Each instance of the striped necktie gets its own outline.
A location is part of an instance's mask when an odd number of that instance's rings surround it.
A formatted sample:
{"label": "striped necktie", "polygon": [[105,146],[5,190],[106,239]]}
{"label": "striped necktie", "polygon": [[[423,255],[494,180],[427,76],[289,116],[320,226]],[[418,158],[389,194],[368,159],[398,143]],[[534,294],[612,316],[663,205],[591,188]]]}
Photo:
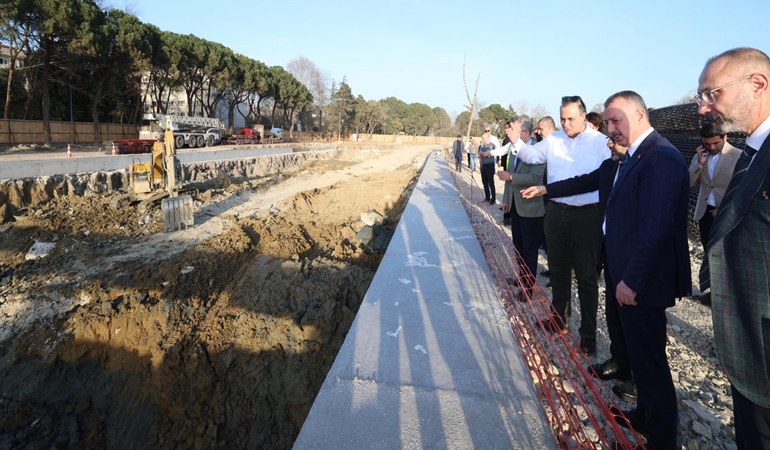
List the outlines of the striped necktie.
{"label": "striped necktie", "polygon": [[726,193],[721,204],[726,204],[732,197],[736,189],[740,184],[747,171],[750,164],[757,150],[747,145],[739,159],[736,163],[733,174]]}

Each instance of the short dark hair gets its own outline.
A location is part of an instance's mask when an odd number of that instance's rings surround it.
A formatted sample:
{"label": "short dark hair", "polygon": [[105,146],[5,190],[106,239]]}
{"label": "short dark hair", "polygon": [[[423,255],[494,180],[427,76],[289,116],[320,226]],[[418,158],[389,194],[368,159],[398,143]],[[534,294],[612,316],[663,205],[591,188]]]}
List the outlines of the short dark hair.
{"label": "short dark hair", "polygon": [[699,134],[701,138],[711,138],[719,136],[720,137],[724,137],[725,135],[714,122],[707,121],[703,124],[699,130]]}
{"label": "short dark hair", "polygon": [[603,127],[603,119],[601,114],[591,111],[593,112],[589,112],[586,116],[586,120],[596,126],[597,130],[601,131]]}
{"label": "short dark hair", "polygon": [[604,107],[605,109],[618,98],[622,98],[631,103],[635,104],[639,108],[644,110],[645,115],[647,115],[647,108],[645,103],[642,97],[637,93],[633,91],[629,90],[620,91],[610,96],[604,103]]}
{"label": "short dark hair", "polygon": [[561,107],[566,106],[570,104],[577,104],[579,108],[580,113],[586,113],[586,108],[585,104],[580,96],[562,96]]}
{"label": "short dark hair", "polygon": [[462,135],[457,135],[457,138],[462,138]]}

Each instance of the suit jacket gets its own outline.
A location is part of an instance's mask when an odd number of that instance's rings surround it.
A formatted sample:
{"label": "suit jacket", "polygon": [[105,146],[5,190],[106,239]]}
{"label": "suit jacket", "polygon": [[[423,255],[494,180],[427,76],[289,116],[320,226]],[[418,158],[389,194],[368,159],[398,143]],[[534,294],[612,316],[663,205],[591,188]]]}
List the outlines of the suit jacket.
{"label": "suit jacket", "polygon": [[702,218],[706,210],[709,195],[713,190],[715,202],[717,207],[719,206],[725,193],[733,173],[735,165],[743,151],[738,149],[726,142],[716,165],[713,178],[709,174],[708,167],[701,168],[698,163],[698,154],[696,153],[693,158],[689,168],[690,180],[690,186],[693,187],[700,182],[700,189],[694,213],[694,218],[696,221]]}
{"label": "suit jacket", "polygon": [[[766,408],[770,408],[770,227],[770,137],[764,142],[738,185],[731,184],[716,216],[707,250],[709,260],[712,296],[712,313],[716,346],[729,380],[749,400]],[[735,169],[737,174],[747,162],[742,156]]]}
{"label": "suit jacket", "polygon": [[505,182],[504,186],[503,203],[509,204],[509,211],[515,208],[518,215],[522,217],[543,217],[545,214],[544,202],[542,197],[537,197],[529,199],[523,199],[520,191],[525,188],[541,184],[543,180],[545,168],[545,164],[529,164],[519,161],[518,169],[514,170],[515,158],[509,153],[507,160],[509,163],[508,171],[511,175],[511,180]]}
{"label": "suit jacket", "polygon": [[618,163],[607,158],[594,172],[547,185],[549,198],[573,195],[598,189],[602,221],[607,221],[604,241],[608,272],[615,288],[623,280],[637,295],[636,300],[639,304],[661,307],[673,306],[676,297],[691,295],[691,278],[687,232],[687,219],[689,187],[686,162],[680,152],[655,130],[641,144],[615,182]]}

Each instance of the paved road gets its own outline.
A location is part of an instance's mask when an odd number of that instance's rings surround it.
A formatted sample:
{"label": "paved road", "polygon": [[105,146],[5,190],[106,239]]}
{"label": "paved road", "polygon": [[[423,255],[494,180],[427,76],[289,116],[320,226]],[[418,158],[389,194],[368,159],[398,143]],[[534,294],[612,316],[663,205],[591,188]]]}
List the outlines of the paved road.
{"label": "paved road", "polygon": [[[47,151],[0,153],[0,180],[15,179],[56,175],[111,171],[127,169],[132,162],[149,162],[150,154],[124,155],[111,155],[111,152],[100,152],[89,149],[82,149],[74,148],[72,157],[67,157],[66,151]],[[230,146],[199,149],[184,149],[178,152],[178,157],[182,164],[186,164],[237,159],[246,159],[278,154],[293,153],[293,148],[288,146],[272,147],[252,147],[242,146],[234,147]]]}

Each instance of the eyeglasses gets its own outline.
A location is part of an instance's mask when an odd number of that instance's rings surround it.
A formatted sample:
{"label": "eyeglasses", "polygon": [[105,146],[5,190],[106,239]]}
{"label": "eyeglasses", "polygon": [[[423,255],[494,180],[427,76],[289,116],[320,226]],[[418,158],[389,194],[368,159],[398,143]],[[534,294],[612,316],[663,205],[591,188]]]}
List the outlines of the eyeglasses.
{"label": "eyeglasses", "polygon": [[579,96],[565,96],[563,97],[562,98],[562,103],[577,103],[582,101],[581,97]]}
{"label": "eyeglasses", "polygon": [[490,129],[486,129],[485,132],[491,132],[491,130]]}
{"label": "eyeglasses", "polygon": [[709,105],[713,105],[716,100],[714,93],[722,89],[747,79],[755,74],[750,74],[745,76],[723,85],[710,90],[705,91],[697,94],[694,97],[698,105],[705,101]]}

